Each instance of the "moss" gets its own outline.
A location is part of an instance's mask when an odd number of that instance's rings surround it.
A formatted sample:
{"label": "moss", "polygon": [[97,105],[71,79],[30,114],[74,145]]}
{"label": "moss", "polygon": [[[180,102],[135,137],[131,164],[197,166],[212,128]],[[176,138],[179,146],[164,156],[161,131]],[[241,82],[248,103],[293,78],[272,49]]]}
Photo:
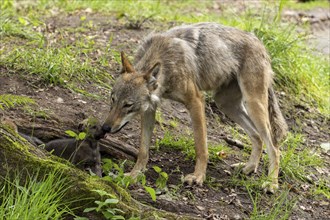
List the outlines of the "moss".
{"label": "moss", "polygon": [[[127,191],[113,183],[91,176],[84,172],[76,168],[68,162],[60,158],[51,155],[40,148],[32,146],[31,144],[27,142],[2,124],[0,124],[0,158],[5,160],[1,160],[0,176],[15,175],[15,169],[21,170],[25,170],[27,175],[34,172],[39,172],[42,176],[54,170],[60,170],[62,174],[62,177],[66,178],[74,185],[67,192],[63,199],[71,202],[73,197],[76,201],[72,204],[72,208],[76,209],[81,215],[86,215],[81,211],[85,208],[90,207],[95,200],[101,200],[100,195],[92,190],[102,190],[114,195],[120,200],[117,207],[125,212],[128,217],[133,216],[138,216],[142,219],[155,219],[159,218],[174,219],[194,219],[190,217],[178,216],[175,214],[162,211],[146,205],[144,205],[133,199]],[[96,219],[99,218],[98,214],[94,213]],[[91,217],[89,212],[88,217]]]}

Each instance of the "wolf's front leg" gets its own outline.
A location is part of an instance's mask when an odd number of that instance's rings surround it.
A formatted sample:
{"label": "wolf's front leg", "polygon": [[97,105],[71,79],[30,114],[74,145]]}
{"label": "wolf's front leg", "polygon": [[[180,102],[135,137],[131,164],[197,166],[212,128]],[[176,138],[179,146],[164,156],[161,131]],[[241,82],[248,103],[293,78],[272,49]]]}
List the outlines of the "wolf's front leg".
{"label": "wolf's front leg", "polygon": [[194,133],[195,148],[196,158],[196,163],[194,173],[187,175],[184,179],[184,181],[191,185],[194,183],[201,186],[205,180],[207,164],[208,160],[207,137],[204,102],[202,94],[198,93],[191,98],[190,102],[186,104],[191,116],[193,129]]}
{"label": "wolf's front leg", "polygon": [[137,161],[134,167],[131,171],[129,175],[134,178],[136,178],[140,172],[143,172],[146,168],[149,156],[149,148],[155,122],[155,114],[156,110],[155,109],[153,110],[148,110],[141,115],[141,133],[140,146]]}

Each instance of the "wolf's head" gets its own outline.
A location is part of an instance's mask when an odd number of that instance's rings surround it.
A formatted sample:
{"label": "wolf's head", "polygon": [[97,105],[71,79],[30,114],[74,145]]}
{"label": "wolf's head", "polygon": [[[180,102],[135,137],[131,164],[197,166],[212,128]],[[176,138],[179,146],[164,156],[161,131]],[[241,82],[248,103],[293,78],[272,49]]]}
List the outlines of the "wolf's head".
{"label": "wolf's head", "polygon": [[160,63],[155,63],[148,71],[144,72],[136,72],[123,52],[121,53],[122,65],[122,72],[121,76],[117,79],[114,85],[112,90],[111,97],[110,110],[107,118],[104,123],[102,127],[103,131],[113,133],[115,133],[122,129],[135,115],[144,112],[151,108],[154,108],[156,104],[159,100],[158,96],[154,95],[153,93],[158,87],[157,81],[157,77],[160,67]]}

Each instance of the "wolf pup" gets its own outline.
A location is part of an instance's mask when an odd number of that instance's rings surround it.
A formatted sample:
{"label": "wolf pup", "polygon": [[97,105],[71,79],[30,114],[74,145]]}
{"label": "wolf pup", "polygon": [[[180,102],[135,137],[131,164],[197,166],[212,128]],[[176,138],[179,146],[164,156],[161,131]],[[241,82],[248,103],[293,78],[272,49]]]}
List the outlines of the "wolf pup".
{"label": "wolf pup", "polygon": [[86,119],[79,124],[78,128],[79,132],[86,132],[86,139],[82,140],[77,140],[73,138],[61,139],[57,139],[46,143],[45,149],[53,154],[68,160],[74,164],[79,168],[86,171],[90,170],[98,176],[102,177],[101,161],[101,157],[99,149],[98,140],[104,137],[105,133],[103,131],[99,122],[95,119]]}
{"label": "wolf pup", "polygon": [[152,34],[146,38],[137,51],[134,65],[130,64],[124,53],[121,54],[122,64],[122,74],[115,83],[111,95],[110,111],[102,129],[106,132],[115,133],[121,129],[137,114],[141,115],[141,131],[140,147],[137,161],[130,174],[133,178],[141,171],[145,169],[149,157],[148,152],[155,121],[155,113],[157,105],[161,98],[171,99],[183,103],[190,113],[194,135],[196,162],[194,172],[185,176],[185,181],[189,184],[195,183],[201,185],[205,179],[208,157],[206,128],[203,91],[213,91],[213,97],[218,107],[229,117],[243,128],[251,139],[252,145],[252,151],[248,162],[244,164],[243,172],[247,174],[256,172],[262,152],[263,142],[266,146],[269,157],[269,174],[270,182],[265,183],[265,189],[270,192],[274,192],[278,187],[279,159],[280,155],[279,144],[287,131],[287,126],[279,108],[277,100],[272,87],[273,75],[270,59],[264,46],[253,34],[229,27],[214,23],[200,23],[195,25],[180,26],[163,33]]}

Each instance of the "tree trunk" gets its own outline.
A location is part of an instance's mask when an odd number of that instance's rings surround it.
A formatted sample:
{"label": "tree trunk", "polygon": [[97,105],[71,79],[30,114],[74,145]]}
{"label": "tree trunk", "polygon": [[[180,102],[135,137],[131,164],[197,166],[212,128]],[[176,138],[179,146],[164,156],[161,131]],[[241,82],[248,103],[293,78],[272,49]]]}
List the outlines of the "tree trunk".
{"label": "tree trunk", "polygon": [[0,123],[0,176],[4,177],[14,175],[16,170],[26,170],[27,173],[34,173],[38,171],[42,174],[46,174],[51,171],[60,169],[63,173],[62,177],[66,178],[75,185],[67,192],[67,193],[63,200],[72,200],[72,197],[79,197],[85,199],[76,201],[72,204],[72,208],[79,207],[80,213],[78,214],[84,215],[92,219],[99,219],[99,215],[88,213],[88,214],[81,212],[84,208],[93,206],[93,201],[101,199],[93,190],[103,190],[109,193],[117,196],[120,200],[117,207],[124,211],[126,217],[133,216],[131,215],[139,216],[143,219],[163,219],[195,219],[190,216],[179,216],[175,214],[158,210],[152,207],[144,205],[133,199],[127,191],[113,183],[106,181],[94,176],[91,176],[75,168],[74,166],[62,159],[51,155],[43,149],[35,147],[30,144],[4,125]]}

